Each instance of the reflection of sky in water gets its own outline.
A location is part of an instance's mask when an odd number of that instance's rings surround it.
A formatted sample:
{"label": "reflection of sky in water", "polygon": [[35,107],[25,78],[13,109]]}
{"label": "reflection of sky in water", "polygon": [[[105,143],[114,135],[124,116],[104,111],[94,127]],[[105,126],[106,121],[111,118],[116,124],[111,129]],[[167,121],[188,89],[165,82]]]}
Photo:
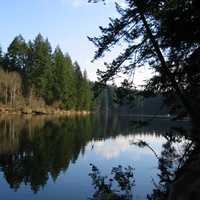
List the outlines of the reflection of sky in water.
{"label": "reflection of sky in water", "polygon": [[134,189],[134,194],[133,199],[146,199],[146,195],[152,191],[153,186],[152,181],[153,176],[156,182],[157,180],[157,166],[158,162],[155,156],[149,148],[145,147],[146,148],[141,148],[131,143],[141,140],[145,140],[143,141],[147,142],[159,155],[161,150],[162,144],[166,141],[163,137],[152,134],[147,134],[143,135],[141,134],[132,135],[124,136],[121,135],[115,138],[111,138],[103,141],[96,141],[90,142],[87,146],[87,152],[83,158],[85,160],[88,162],[91,162],[100,167],[102,173],[108,175],[110,172],[112,167],[119,165],[126,166],[130,165],[135,169],[135,173],[136,185]]}
{"label": "reflection of sky in water", "polygon": [[[153,135],[131,135],[127,136],[119,136],[114,139],[109,139],[105,141],[99,141],[91,142],[88,146],[88,148],[93,148],[93,149],[97,155],[97,156],[101,156],[106,159],[108,160],[116,158],[120,156],[120,154],[124,153],[125,152],[131,155],[134,155],[133,159],[135,160],[139,160],[141,159],[143,155],[151,155],[152,153],[149,149],[145,148],[140,148],[134,147],[136,146],[131,143],[136,142],[142,140],[146,141],[149,144],[155,149],[153,150],[159,151],[161,146],[165,140],[161,137],[157,137]],[[156,140],[156,145],[155,143]]]}
{"label": "reflection of sky in water", "polygon": [[45,200],[43,199],[53,200],[57,199],[62,200],[66,199],[73,200],[84,200],[91,196],[94,191],[93,187],[91,185],[91,180],[88,174],[91,169],[89,165],[91,163],[98,167],[103,175],[109,175],[111,171],[112,167],[120,165],[125,166],[131,165],[134,168],[135,180],[134,194],[133,199],[140,200],[146,199],[147,194],[151,194],[153,188],[152,177],[156,183],[158,182],[157,175],[158,160],[150,149],[146,147],[145,148],[141,148],[131,143],[143,140],[146,142],[155,150],[158,155],[160,155],[162,146],[166,141],[164,137],[153,134],[137,134],[125,136],[120,135],[114,138],[110,138],[103,140],[90,141],[85,148],[84,153],[81,153],[75,163],[71,162],[67,170],[60,173],[56,181],[53,181],[51,177],[47,180],[47,184],[37,194],[33,194],[29,187],[23,184],[21,186],[17,192],[15,192],[9,188],[7,183],[0,172],[0,184],[1,186],[0,199],[11,200]]}
{"label": "reflection of sky in water", "polygon": [[124,136],[120,135],[115,138],[111,138],[100,141],[92,141],[88,143],[83,154],[80,154],[76,162],[70,164],[68,169],[64,172],[61,173],[55,182],[50,177],[44,188],[34,195],[28,187],[23,184],[16,193],[11,189],[9,189],[5,180],[1,178],[0,182],[2,190],[0,196],[7,200],[18,200],[36,199],[40,200],[45,199],[51,200],[60,199],[60,200],[64,199],[77,200],[87,199],[93,194],[93,189],[91,186],[91,180],[88,174],[90,172],[90,168],[89,164],[92,163],[99,167],[103,175],[109,175],[111,171],[112,167],[119,165],[126,166],[131,165],[135,170],[136,185],[134,189],[134,199],[145,199],[147,194],[151,192],[153,186],[151,181],[152,177],[156,177],[157,169],[157,160],[151,151],[147,148],[140,148],[132,144],[133,141],[144,140],[150,144],[154,150],[160,153],[161,147],[164,141],[163,137],[159,137],[154,135],[141,135],[132,135]]}

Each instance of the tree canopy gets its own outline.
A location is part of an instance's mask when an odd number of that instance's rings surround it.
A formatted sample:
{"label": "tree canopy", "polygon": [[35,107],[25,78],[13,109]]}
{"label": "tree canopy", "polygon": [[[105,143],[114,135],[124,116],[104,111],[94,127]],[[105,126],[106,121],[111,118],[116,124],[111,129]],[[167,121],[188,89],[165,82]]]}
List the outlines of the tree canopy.
{"label": "tree canopy", "polygon": [[[200,21],[200,3],[196,0],[187,1],[169,0],[125,0],[125,6],[116,3],[116,7],[119,17],[111,19],[107,27],[99,27],[102,33],[99,37],[89,38],[97,47],[94,58],[97,59],[103,56],[108,51],[119,43],[124,42],[126,47],[112,63],[106,65],[108,70],[104,71],[98,71],[100,78],[100,82],[104,84],[119,73],[130,74],[138,67],[143,66],[149,66],[157,72],[153,78],[147,82],[146,91],[156,94],[162,94],[168,97],[176,98],[176,108],[178,106],[192,117],[199,116],[199,112],[200,108],[198,103],[199,99],[199,85],[200,81],[199,72],[200,43],[199,39],[200,33],[199,25]],[[98,2],[98,0],[89,0],[89,2]]]}
{"label": "tree canopy", "polygon": [[[92,107],[92,97],[91,84],[87,78],[85,71],[83,74],[77,62],[73,63],[72,60],[68,54],[65,55],[58,46],[53,53],[50,42],[39,33],[33,41],[26,42],[24,38],[20,35],[14,38],[4,55],[0,52],[0,75],[2,78],[0,82],[0,102],[6,104],[10,103],[14,106],[19,100],[19,104],[33,106],[36,104],[36,106],[41,106],[41,104],[54,105],[59,108],[71,110],[90,110]],[[12,79],[12,84],[10,81]]]}

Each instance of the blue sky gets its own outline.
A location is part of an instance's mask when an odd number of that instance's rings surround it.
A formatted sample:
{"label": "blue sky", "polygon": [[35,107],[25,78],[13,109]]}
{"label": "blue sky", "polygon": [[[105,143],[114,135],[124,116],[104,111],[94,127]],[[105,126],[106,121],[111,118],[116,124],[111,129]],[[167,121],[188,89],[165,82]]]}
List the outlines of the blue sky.
{"label": "blue sky", "polygon": [[[22,34],[26,40],[32,39],[39,33],[48,38],[54,49],[57,44],[62,48],[63,51],[69,53],[73,60],[77,60],[83,70],[86,69],[88,73],[88,77],[92,80],[96,80],[96,72],[97,68],[103,68],[103,62],[111,60],[118,52],[118,50],[116,50],[104,59],[93,63],[90,62],[93,57],[95,48],[93,44],[87,40],[87,36],[95,36],[99,34],[98,25],[107,25],[109,17],[113,17],[117,15],[114,4],[112,0],[108,0],[107,4],[103,5],[102,3],[92,4],[87,3],[87,0],[0,0],[1,9],[0,16],[0,44],[4,52],[9,44],[16,35]],[[141,76],[141,72],[135,79],[138,84],[142,82],[142,79],[147,77],[148,75]]]}

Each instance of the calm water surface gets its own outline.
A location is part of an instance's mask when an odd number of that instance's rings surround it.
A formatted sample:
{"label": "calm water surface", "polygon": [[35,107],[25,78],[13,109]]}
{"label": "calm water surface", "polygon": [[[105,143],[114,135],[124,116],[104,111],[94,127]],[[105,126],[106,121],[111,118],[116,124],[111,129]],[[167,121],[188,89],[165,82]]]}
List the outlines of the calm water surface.
{"label": "calm water surface", "polygon": [[[93,117],[75,118],[61,118],[33,117],[29,118],[13,117],[0,117],[0,199],[5,200],[80,200],[85,200],[92,196],[94,192],[91,179],[88,175],[91,170],[90,162],[98,167],[103,175],[109,175],[113,167],[120,165],[125,166],[132,166],[134,170],[135,185],[133,189],[133,199],[140,200],[146,199],[147,195],[152,193],[155,186],[153,183],[159,183],[159,177],[158,160],[155,154],[162,155],[162,153],[167,141],[165,135],[171,130],[170,127],[177,126],[182,126],[182,122],[171,122],[167,120],[154,120],[145,126],[141,126],[140,120],[126,117],[103,117],[91,116]],[[148,143],[155,153],[148,147],[141,148],[132,143],[142,140]],[[180,142],[173,145],[181,151],[182,146],[185,141]]]}

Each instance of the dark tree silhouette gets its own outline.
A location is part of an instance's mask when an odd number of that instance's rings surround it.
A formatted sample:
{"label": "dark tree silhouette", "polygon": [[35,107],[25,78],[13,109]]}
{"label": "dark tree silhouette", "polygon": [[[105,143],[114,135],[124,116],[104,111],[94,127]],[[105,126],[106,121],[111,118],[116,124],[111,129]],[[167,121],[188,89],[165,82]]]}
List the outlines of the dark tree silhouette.
{"label": "dark tree silhouette", "polygon": [[[199,89],[199,82],[200,82],[198,69],[199,61],[195,56],[199,57],[199,53],[200,43],[199,38],[200,32],[199,27],[200,15],[198,11],[200,7],[198,0],[187,1],[167,0],[125,0],[126,6],[123,7],[116,3],[117,10],[120,15],[120,18],[111,19],[107,28],[100,27],[102,34],[100,37],[88,38],[98,47],[94,59],[97,59],[102,56],[114,46],[125,40],[127,48],[110,64],[106,63],[107,71],[98,71],[100,78],[100,83],[104,84],[109,80],[116,76],[120,71],[125,74],[129,74],[138,67],[143,66],[150,66],[158,73],[148,82],[146,89],[155,93],[167,95],[165,96],[176,99],[176,104],[180,104],[181,108],[195,121],[199,121],[199,114],[200,107],[198,103],[199,99],[199,95],[195,95]],[[188,31],[184,31],[185,27],[186,23],[194,32]],[[89,0],[89,2],[98,2],[98,0]],[[192,67],[191,61],[197,64]]]}

